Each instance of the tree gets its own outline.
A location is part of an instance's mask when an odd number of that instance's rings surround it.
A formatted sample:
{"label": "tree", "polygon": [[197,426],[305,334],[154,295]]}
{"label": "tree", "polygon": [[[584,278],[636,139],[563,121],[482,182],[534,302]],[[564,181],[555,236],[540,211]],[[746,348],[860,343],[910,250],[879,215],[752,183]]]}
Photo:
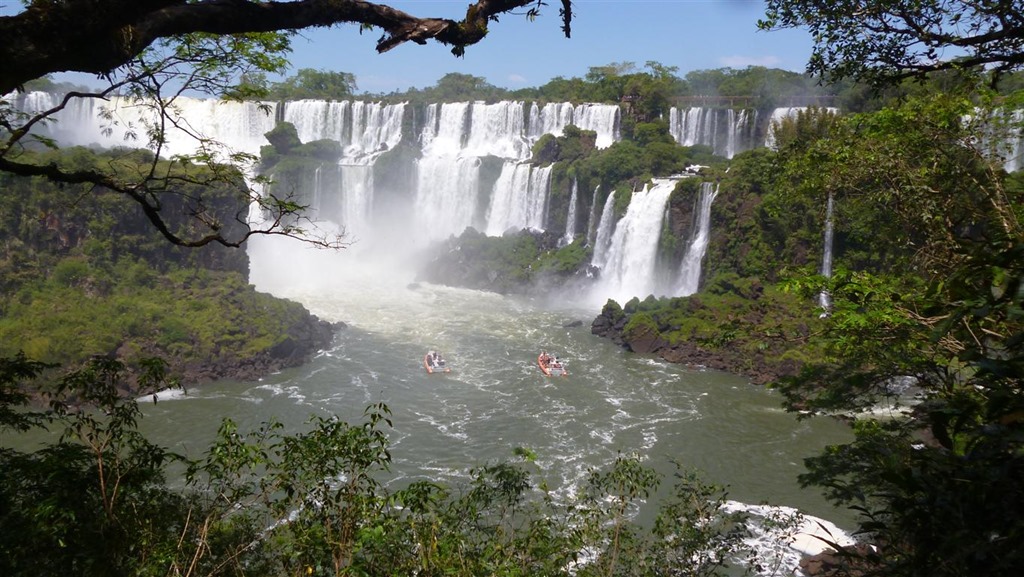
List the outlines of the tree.
{"label": "tree", "polygon": [[434,102],[446,102],[487,99],[497,96],[503,96],[505,91],[488,83],[485,78],[459,73],[448,73],[438,80],[435,86],[424,90],[422,94]]}
{"label": "tree", "polygon": [[[792,410],[841,416],[853,423],[854,440],[808,460],[802,482],[822,487],[828,497],[859,512],[861,528],[880,549],[857,559],[887,575],[1012,575],[1023,558],[1007,544],[1024,536],[1021,488],[1024,484],[1024,325],[1021,307],[1024,241],[1021,191],[1009,186],[998,155],[993,155],[984,137],[995,129],[978,91],[970,98],[952,92],[917,97],[874,113],[817,123],[808,131],[791,131],[780,152],[785,169],[778,194],[791,195],[792,207],[804,201],[821,207],[828,195],[835,198],[837,231],[842,231],[843,248],[872,254],[859,259],[871,267],[837,270],[830,280],[817,277],[793,282],[809,298],[827,289],[833,306],[819,328],[823,353],[801,375],[778,384]],[[840,256],[838,263],[855,264],[854,259]]]}
{"label": "tree", "polygon": [[[376,49],[382,53],[408,41],[423,44],[432,39],[450,46],[456,56],[486,36],[489,23],[521,7],[531,19],[540,14],[541,0],[481,0],[469,6],[464,19],[419,18],[385,5],[353,0],[303,0],[288,2],[233,0],[34,0],[19,14],[0,18],[0,94],[7,94],[50,73],[65,71],[91,72],[104,77],[109,86],[96,92],[68,91],[53,108],[28,114],[19,112],[8,98],[0,99],[0,171],[72,184],[87,184],[123,195],[138,203],[147,219],[171,243],[183,246],[201,246],[214,243],[237,247],[252,235],[289,235],[326,247],[344,247],[343,238],[303,228],[303,206],[290,198],[261,193],[262,181],[244,178],[257,159],[231,150],[204,135],[200,127],[189,127],[176,111],[176,100],[183,94],[197,92],[227,98],[249,98],[266,93],[265,73],[280,72],[285,66],[291,36],[303,28],[349,23],[383,30]],[[74,99],[106,100],[108,110],[125,103],[149,110],[149,118],[131,133],[155,154],[148,169],[129,173],[94,168],[75,170],[55,161],[44,162],[31,151],[40,147],[56,148],[56,143],[32,132],[62,110]],[[261,225],[242,221],[243,233],[229,236],[224,222],[197,214],[195,230],[183,235],[169,228],[163,209],[167,195],[180,195],[181,183],[244,185],[264,213]],[[170,129],[184,131],[198,141],[196,153],[173,158],[169,171],[160,165]],[[568,37],[572,18],[571,0],[561,1],[562,29]],[[311,73],[299,79],[300,84],[317,84]],[[191,169],[198,165],[207,168],[200,177]]]}
{"label": "tree", "polygon": [[857,0],[838,2],[822,2],[815,0],[768,0],[765,20],[759,21],[759,27],[766,30],[808,27],[816,44],[806,70],[812,74],[836,79],[850,77],[880,83],[943,70],[983,67],[998,73],[1022,69],[1024,65],[1024,19],[1019,4],[1011,1],[937,0]]}
{"label": "tree", "polygon": [[295,75],[282,82],[272,84],[269,89],[269,95],[278,100],[295,100],[306,99],[339,100],[351,97],[357,88],[355,76],[351,73],[320,70],[305,68],[297,71]]}
{"label": "tree", "polygon": [[807,70],[826,78],[853,78],[890,86],[913,76],[930,79],[941,73],[942,88],[894,102],[879,111],[800,133],[779,151],[787,171],[777,192],[797,199],[836,197],[836,228],[880,252],[897,251],[897,259],[872,259],[886,265],[872,270],[837,270],[831,279],[807,278],[794,282],[809,297],[827,289],[833,304],[822,326],[823,355],[799,376],[779,383],[790,409],[841,416],[851,421],[855,439],[808,460],[802,483],[822,487],[829,498],[860,513],[860,528],[879,548],[848,552],[857,573],[916,576],[1012,575],[1023,558],[1016,544],[1024,537],[1024,493],[1024,351],[1022,191],[1002,169],[1001,143],[1009,142],[1002,97],[982,88],[983,73],[991,72],[990,84],[1024,66],[1024,19],[1016,2],[887,0],[822,3],[809,0],[769,0],[764,29],[808,26],[817,42]]}

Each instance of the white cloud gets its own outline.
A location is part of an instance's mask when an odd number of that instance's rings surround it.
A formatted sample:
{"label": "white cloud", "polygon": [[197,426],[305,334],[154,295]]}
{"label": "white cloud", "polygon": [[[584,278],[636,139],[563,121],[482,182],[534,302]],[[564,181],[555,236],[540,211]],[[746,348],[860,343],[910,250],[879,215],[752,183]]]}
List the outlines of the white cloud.
{"label": "white cloud", "polygon": [[734,56],[727,56],[719,58],[719,63],[723,66],[733,68],[745,68],[749,66],[758,66],[771,67],[779,65],[782,60],[778,57],[769,55],[753,57],[749,56],[736,55]]}

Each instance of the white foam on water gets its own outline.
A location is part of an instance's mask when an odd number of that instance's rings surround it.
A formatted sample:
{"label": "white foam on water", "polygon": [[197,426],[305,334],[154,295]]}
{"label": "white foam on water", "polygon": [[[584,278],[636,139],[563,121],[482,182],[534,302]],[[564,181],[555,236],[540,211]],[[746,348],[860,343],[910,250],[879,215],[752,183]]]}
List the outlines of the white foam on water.
{"label": "white foam on water", "polygon": [[799,568],[801,559],[835,549],[829,543],[845,546],[854,545],[856,541],[852,536],[831,522],[820,518],[802,514],[796,508],[767,505],[753,505],[729,500],[722,509],[728,513],[744,513],[748,515],[748,525],[754,535],[745,540],[747,546],[757,553],[760,567],[759,575],[803,575]]}
{"label": "white foam on water", "polygon": [[167,388],[150,394],[139,396],[135,401],[142,403],[155,403],[161,401],[181,400],[187,397],[186,391],[181,388]]}

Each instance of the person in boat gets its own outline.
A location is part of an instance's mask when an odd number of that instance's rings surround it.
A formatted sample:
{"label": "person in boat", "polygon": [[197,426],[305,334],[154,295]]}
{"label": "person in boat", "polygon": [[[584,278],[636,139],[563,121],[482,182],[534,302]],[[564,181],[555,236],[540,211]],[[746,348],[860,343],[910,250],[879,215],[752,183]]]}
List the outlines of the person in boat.
{"label": "person in boat", "polygon": [[445,366],[445,361],[440,353],[435,351],[434,354],[433,363],[435,368],[439,368]]}
{"label": "person in boat", "polygon": [[561,362],[557,356],[551,360],[549,364],[550,368],[559,369],[563,368]]}
{"label": "person in boat", "polygon": [[542,352],[538,360],[542,367],[547,368],[552,358],[548,355],[546,351],[542,351]]}

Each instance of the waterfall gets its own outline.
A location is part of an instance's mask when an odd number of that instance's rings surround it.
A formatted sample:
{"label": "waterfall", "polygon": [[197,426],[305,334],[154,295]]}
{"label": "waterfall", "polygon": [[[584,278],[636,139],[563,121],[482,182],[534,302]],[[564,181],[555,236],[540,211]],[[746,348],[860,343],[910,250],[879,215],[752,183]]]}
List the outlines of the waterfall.
{"label": "waterfall", "polygon": [[571,244],[575,238],[575,231],[577,215],[577,204],[578,182],[574,177],[572,185],[567,217],[565,234],[563,240],[565,245]]}
{"label": "waterfall", "polygon": [[347,101],[340,102],[315,100],[298,100],[284,103],[282,118],[295,126],[299,139],[304,143],[324,139],[330,139],[346,145],[351,139],[351,128],[346,121],[351,103]]}
{"label": "waterfall", "polygon": [[703,182],[695,206],[696,210],[694,220],[695,228],[681,266],[677,293],[681,296],[688,296],[694,294],[698,291],[701,277],[703,259],[710,241],[710,226],[711,206],[717,196],[719,188],[717,183]]}
{"label": "waterfall", "polygon": [[610,247],[612,234],[615,226],[614,219],[614,209],[615,191],[612,191],[607,198],[603,209],[601,218],[597,229],[592,260],[592,264],[600,268],[604,267],[608,258],[608,252]]}
{"label": "waterfall", "polygon": [[[597,146],[607,147],[619,138],[620,106],[613,104],[548,103],[543,106],[514,101],[445,103],[426,105],[418,133],[403,135],[403,121],[409,109],[408,105],[355,101],[298,100],[281,103],[233,102],[183,97],[174,99],[174,113],[183,130],[171,130],[162,151],[165,155],[194,153],[203,139],[225,143],[232,151],[257,154],[278,118],[293,124],[302,143],[329,139],[340,144],[343,156],[335,168],[325,166],[299,183],[288,184],[313,189],[294,191],[310,205],[310,216],[344,225],[348,230],[368,231],[375,222],[387,221],[392,228],[411,229],[424,238],[433,239],[461,233],[467,226],[502,231],[509,227],[542,229],[546,223],[550,170],[524,166],[537,139],[547,133],[560,135],[569,124],[597,132]],[[98,145],[109,148],[132,143],[127,136],[145,137],[144,125],[157,119],[150,105],[117,96],[108,102],[90,99],[73,99],[46,134],[66,145]],[[382,156],[400,146],[404,139],[419,149],[418,159],[408,164],[416,154],[397,156],[408,168],[408,176],[402,176],[403,166],[375,180],[375,165]],[[38,92],[12,96],[16,108],[26,112],[46,110],[59,104],[61,96]],[[397,205],[377,202],[376,180],[390,184],[389,194],[413,209],[411,218],[403,209],[374,215]],[[481,204],[490,197],[491,205]],[[573,233],[578,225],[573,218]]]}
{"label": "waterfall", "polygon": [[453,156],[461,152],[466,136],[470,103],[465,102],[434,104],[429,105],[426,110],[426,118],[420,138],[420,142],[424,156]]}
{"label": "waterfall", "polygon": [[[1024,168],[1024,109],[1013,110],[997,109],[989,114],[981,126],[982,136],[977,143],[989,158],[998,159],[1006,172],[1015,172]],[[965,122],[977,121],[976,115],[983,112],[979,110],[975,115],[969,115],[965,117]]]}
{"label": "waterfall", "polygon": [[619,126],[620,110],[617,105],[581,104],[574,109],[573,116],[573,124],[583,130],[592,130],[597,133],[596,146],[600,148],[606,148],[619,139]]}
{"label": "waterfall", "polygon": [[[820,274],[829,279],[832,275],[832,269],[834,224],[833,220],[834,200],[833,195],[830,191],[827,202],[824,232],[823,254]],[[819,296],[819,305],[827,312],[831,307],[831,297],[827,290],[823,290]]]}
{"label": "waterfall", "polygon": [[472,226],[477,207],[479,192],[479,177],[481,161],[478,157],[463,153],[469,137],[471,102],[432,104],[427,107],[427,118],[420,136],[423,156],[416,162],[416,185],[414,207],[414,226],[417,237],[436,240],[459,234],[468,226]]}
{"label": "waterfall", "polygon": [[1024,110],[1016,110],[1011,113],[1011,124],[1014,128],[1009,139],[1009,143],[1004,167],[1007,172],[1013,172],[1024,169]]}
{"label": "waterfall", "polygon": [[[548,223],[551,167],[530,166],[531,147],[545,134],[561,135],[569,124],[596,134],[596,146],[607,147],[619,139],[621,111],[619,105],[585,103],[461,102],[426,105],[421,112],[406,104],[387,104],[376,102],[304,100],[279,103],[230,102],[184,97],[175,98],[172,113],[182,128],[170,130],[162,154],[193,154],[205,140],[222,142],[233,151],[257,154],[279,119],[293,124],[302,143],[328,139],[339,144],[343,153],[337,165],[322,165],[281,185],[293,187],[301,202],[310,204],[308,217],[345,228],[346,234],[360,237],[397,230],[415,240],[440,240],[472,226],[491,234],[501,234],[510,228],[544,229]],[[144,126],[157,120],[151,104],[117,97],[107,101],[75,98],[45,133],[65,145],[123,146],[130,135],[145,136]],[[597,251],[597,263],[613,258],[620,269],[626,266],[625,254],[636,240],[636,231],[619,240],[614,239],[614,194],[610,194],[603,210],[593,201],[586,232]],[[62,97],[39,92],[9,97],[18,110],[28,112],[53,108]],[[578,183],[574,183],[565,220],[564,240],[569,243],[582,228]],[[417,113],[416,131],[408,134],[409,114]],[[387,170],[378,166],[381,158],[388,158]],[[638,198],[659,194],[654,191],[636,194]],[[593,197],[596,202],[600,191],[595,187]],[[382,235],[378,244],[388,244]]]}
{"label": "waterfall", "polygon": [[599,185],[595,187],[592,198],[590,212],[588,218],[586,233],[587,235],[587,244],[593,246],[595,241],[594,236],[596,234],[595,223],[598,203],[597,202],[600,187]]}
{"label": "waterfall", "polygon": [[574,106],[570,103],[549,103],[541,107],[534,103],[530,109],[528,135],[533,142],[545,134],[562,135],[565,127],[571,124],[583,130],[591,130],[597,133],[596,146],[604,149],[619,140],[620,107],[613,104],[582,104]]}
{"label": "waterfall", "polygon": [[323,193],[323,180],[322,176],[323,170],[323,166],[318,166],[314,173],[314,184],[313,182],[314,192],[312,200],[310,205],[312,210],[311,218],[319,218],[320,209],[322,205]]}
{"label": "waterfall", "polygon": [[672,107],[669,112],[669,132],[679,144],[685,146],[703,145],[711,147],[716,155],[731,158],[740,152],[755,147],[754,136],[757,120],[757,111],[745,109],[740,110],[693,107],[683,110]]}
{"label": "waterfall", "polygon": [[788,107],[786,108],[778,108],[774,109],[770,118],[766,132],[766,136],[764,146],[773,150],[777,148],[776,132],[783,121],[794,116],[804,108],[796,108]]}
{"label": "waterfall", "polygon": [[717,117],[712,109],[697,107],[691,107],[682,112],[673,106],[670,110],[670,132],[674,139],[682,146],[692,146],[700,144],[714,147],[714,138],[717,131],[716,127]]}
{"label": "waterfall", "polygon": [[623,302],[635,296],[643,298],[654,290],[656,256],[667,200],[674,189],[677,181],[656,179],[652,188],[645,186],[642,191],[633,193],[626,213],[616,226],[609,246],[607,260],[601,275],[601,291],[606,296]]}
{"label": "waterfall", "polygon": [[415,229],[417,237],[435,240],[462,233],[465,228],[472,225],[477,206],[480,160],[474,157],[428,157],[420,160],[417,164],[417,181],[414,205],[415,213]]}
{"label": "waterfall", "polygon": [[[481,226],[488,234],[499,235],[510,229],[528,228],[541,230],[545,229],[551,167],[537,168],[524,163],[532,154],[531,147],[545,133],[560,134],[569,123],[598,133],[598,146],[608,146],[618,138],[619,106],[613,105],[550,103],[541,107],[533,103],[528,110],[522,102],[504,101],[492,104],[482,102],[433,104],[427,108],[427,118],[420,136],[423,155],[418,164],[416,211],[419,230],[434,238],[460,233],[468,226]],[[481,163],[488,156],[504,160],[501,172],[493,186],[484,223],[473,222],[480,209]],[[453,212],[438,214],[437,209]]]}
{"label": "waterfall", "polygon": [[536,168],[529,164],[506,163],[494,187],[491,206],[488,212],[486,234],[493,236],[499,236],[509,229],[528,228],[538,230],[544,230],[551,166]]}
{"label": "waterfall", "polygon": [[728,130],[725,153],[726,158],[732,158],[739,153],[754,148],[753,139],[757,122],[757,111],[746,109],[737,111],[730,109],[728,113]]}
{"label": "waterfall", "polygon": [[[168,114],[178,126],[169,125],[161,152],[163,156],[195,154],[203,142],[217,141],[224,148],[214,156],[225,160],[229,152],[259,153],[260,147],[266,143],[264,134],[274,128],[276,103],[240,102],[178,97],[168,104]],[[147,139],[147,127],[159,119],[152,102],[140,101],[131,98],[114,96],[106,100],[75,98],[70,100],[67,107],[53,116],[56,122],[39,127],[39,133],[56,139],[63,146],[83,146],[98,145],[105,148],[128,147],[155,148]],[[14,103],[16,108],[27,113],[36,113],[50,109],[59,104],[64,96],[42,92],[31,92],[15,96]]]}
{"label": "waterfall", "polygon": [[402,121],[405,111],[405,104],[390,105],[375,102],[343,101],[301,100],[284,102],[282,119],[294,125],[300,140],[304,143],[325,139],[336,141],[342,146],[344,159],[350,160],[377,154],[398,145],[402,138]]}
{"label": "waterfall", "polygon": [[[328,215],[328,219],[344,225],[347,234],[356,235],[366,232],[372,226],[370,222],[374,197],[374,186],[372,165],[367,164],[339,165],[341,188],[340,186],[341,198],[340,209],[338,213]],[[331,192],[337,195],[337,190]]]}
{"label": "waterfall", "polygon": [[463,154],[480,157],[487,156],[495,156],[500,158],[522,160],[529,158],[531,145],[524,134],[526,129],[522,103],[505,101],[492,104],[477,102],[471,104],[469,129]]}
{"label": "waterfall", "polygon": [[321,140],[333,140],[342,146],[342,156],[330,179],[317,179],[317,188],[312,208],[318,219],[331,221],[344,226],[348,235],[356,236],[369,230],[375,192],[373,182],[373,166],[380,155],[399,144],[402,138],[402,121],[405,110],[405,104],[388,105],[374,102],[346,101],[301,100],[283,103],[282,118],[295,126],[300,140],[305,143]]}

